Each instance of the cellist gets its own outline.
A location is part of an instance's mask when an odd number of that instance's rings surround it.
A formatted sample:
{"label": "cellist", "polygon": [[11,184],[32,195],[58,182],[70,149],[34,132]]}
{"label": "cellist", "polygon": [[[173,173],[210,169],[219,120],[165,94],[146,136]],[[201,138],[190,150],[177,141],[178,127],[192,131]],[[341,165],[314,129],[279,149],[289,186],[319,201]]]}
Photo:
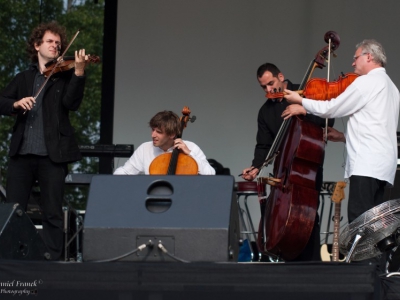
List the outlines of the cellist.
{"label": "cellist", "polygon": [[177,137],[181,135],[181,122],[179,116],[171,111],[161,111],[151,118],[149,125],[151,129],[151,135],[152,141],[141,144],[125,164],[115,170],[114,175],[127,175],[150,174],[150,166],[156,158],[163,154],[171,153],[173,149],[177,149],[181,152],[193,158],[198,167],[198,174],[203,175],[215,175],[215,169],[211,166],[202,150],[194,143]]}
{"label": "cellist", "polygon": [[[283,121],[281,114],[289,104],[284,97],[280,99],[268,99],[260,109],[258,114],[257,123],[258,121],[257,142],[255,147],[254,156],[251,167],[243,170],[242,174],[242,178],[246,180],[251,181],[255,179],[259,171],[259,167],[263,164],[267,155]],[[299,86],[298,84],[293,84],[290,80],[286,79],[283,73],[272,63],[265,63],[258,68],[256,75],[261,88],[267,93],[275,91],[282,91],[285,89],[297,90]],[[319,218],[317,214],[312,233],[308,243],[303,252],[294,260],[299,261],[321,261],[320,254]],[[325,120],[308,114],[307,119],[325,128]],[[316,186],[317,191],[321,190],[322,180],[322,168],[321,166]],[[333,127],[334,121],[329,119],[329,126]],[[265,208],[260,207],[263,214]],[[321,128],[321,139],[323,133]]]}
{"label": "cellist", "polygon": [[337,97],[328,101],[316,101],[303,98],[288,89],[285,97],[289,103],[297,104],[288,106],[281,115],[286,118],[296,115],[309,113],[321,117],[342,117],[349,116],[346,134],[329,128],[327,139],[335,142],[340,141],[346,143],[347,157],[344,177],[350,179],[350,184],[348,204],[348,222],[350,223],[366,211],[382,203],[384,199],[384,186],[393,186],[397,165],[397,130],[399,114],[399,104],[400,98],[398,89],[386,73],[385,67],[387,60],[385,52],[381,44],[374,40],[365,40],[357,44],[352,64],[355,73],[360,75],[346,90]]}

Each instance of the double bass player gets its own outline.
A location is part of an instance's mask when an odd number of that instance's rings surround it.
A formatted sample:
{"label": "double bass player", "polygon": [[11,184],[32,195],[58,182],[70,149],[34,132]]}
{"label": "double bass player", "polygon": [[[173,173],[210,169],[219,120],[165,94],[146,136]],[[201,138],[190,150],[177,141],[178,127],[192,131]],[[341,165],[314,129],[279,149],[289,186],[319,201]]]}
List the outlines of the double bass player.
{"label": "double bass player", "polygon": [[[289,104],[284,97],[280,99],[267,99],[259,111],[257,121],[258,125],[257,138],[256,136],[257,143],[255,147],[253,160],[251,168],[245,168],[242,172],[242,178],[246,180],[251,181],[255,179],[266,158],[283,121],[282,113]],[[256,75],[261,88],[267,93],[275,91],[282,91],[285,89],[291,89],[296,90],[300,86],[297,84],[293,84],[290,80],[286,79],[283,73],[272,63],[265,63],[258,68]],[[321,261],[320,254],[319,219],[317,213],[316,216],[310,239],[304,249],[293,261]],[[312,122],[322,127],[325,127],[325,120],[311,115],[306,118]],[[322,167],[321,165],[316,184],[316,190],[320,190],[322,183]],[[329,120],[329,126],[333,126],[334,120]],[[264,205],[261,209],[262,216],[264,212]],[[322,137],[322,129],[321,131],[321,139]]]}

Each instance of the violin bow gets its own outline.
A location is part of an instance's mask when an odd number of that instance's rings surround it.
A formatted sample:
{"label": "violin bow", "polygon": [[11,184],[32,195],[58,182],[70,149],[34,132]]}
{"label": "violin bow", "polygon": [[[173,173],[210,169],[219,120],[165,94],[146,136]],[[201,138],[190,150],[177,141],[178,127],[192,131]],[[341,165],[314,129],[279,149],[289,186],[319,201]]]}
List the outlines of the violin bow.
{"label": "violin bow", "polygon": [[[36,100],[36,99],[42,91],[45,86],[52,75],[54,74],[55,70],[61,62],[62,61],[65,54],[72,44],[80,32],[80,30],[78,30],[73,37],[70,42],[65,49],[62,55],[57,58],[57,61],[55,65],[48,76],[39,89],[36,94],[33,98]],[[22,113],[25,114],[27,110],[26,110]]]}

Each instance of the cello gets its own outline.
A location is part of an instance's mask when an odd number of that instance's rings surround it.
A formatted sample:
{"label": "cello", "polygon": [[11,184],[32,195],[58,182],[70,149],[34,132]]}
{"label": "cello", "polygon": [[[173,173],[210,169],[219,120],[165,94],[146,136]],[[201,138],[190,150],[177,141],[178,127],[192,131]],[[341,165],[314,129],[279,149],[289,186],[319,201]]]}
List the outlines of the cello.
{"label": "cello", "polygon": [[[291,260],[297,257],[303,250],[307,244],[312,232],[317,211],[319,195],[316,185],[317,176],[324,159],[324,151],[325,143],[323,139],[323,131],[320,126],[296,116],[283,121],[281,126],[262,167],[269,164],[274,160],[273,177],[262,177],[260,173],[257,181],[259,192],[259,197],[263,212],[259,227],[257,242],[259,250],[264,254],[275,260]],[[321,49],[311,63],[300,86],[301,91],[305,86],[315,69],[325,67],[324,63],[330,52],[336,50],[340,43],[340,39],[336,32],[330,31],[325,34],[325,41],[330,44]],[[270,195],[265,196],[265,184],[271,185]]]}
{"label": "cello", "polygon": [[[178,149],[174,148],[172,152],[165,153],[158,156],[152,161],[149,167],[149,173],[152,175],[198,175],[198,166],[196,161],[191,157],[183,153]],[[185,106],[182,111],[182,115],[180,119],[181,125],[180,132],[176,138],[181,138],[184,128],[186,128],[188,121],[195,122],[195,116],[189,117],[191,112],[189,108]]]}

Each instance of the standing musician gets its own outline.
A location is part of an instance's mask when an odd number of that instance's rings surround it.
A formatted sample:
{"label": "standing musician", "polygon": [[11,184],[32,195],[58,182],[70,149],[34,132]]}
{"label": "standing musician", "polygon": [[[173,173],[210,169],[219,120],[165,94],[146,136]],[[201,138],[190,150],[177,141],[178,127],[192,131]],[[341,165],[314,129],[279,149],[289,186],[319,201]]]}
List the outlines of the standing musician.
{"label": "standing musician", "polygon": [[85,49],[75,51],[75,69],[55,74],[48,81],[40,93],[35,95],[45,81],[43,73],[46,63],[53,61],[67,47],[66,33],[65,28],[54,21],[46,24],[41,24],[33,30],[28,41],[27,50],[32,62],[29,69],[17,74],[11,82],[0,95],[0,114],[16,117],[11,140],[9,154],[10,158],[7,175],[7,202],[17,202],[26,210],[33,184],[38,181],[41,193],[40,204],[43,220],[43,239],[48,248],[52,260],[60,260],[63,249],[63,214],[62,207],[64,192],[65,177],[68,171],[67,164],[81,159],[81,155],[73,134],[74,130],[69,119],[69,111],[77,111],[83,99],[85,82]]}
{"label": "standing musician", "polygon": [[[244,169],[241,175],[243,179],[250,181],[254,180],[259,172],[265,160],[277,134],[283,122],[282,113],[289,104],[284,97],[280,99],[268,99],[259,110],[257,122],[258,123],[257,142],[254,153],[254,157],[251,167]],[[282,91],[285,89],[298,89],[299,85],[293,83],[285,78],[282,72],[272,63],[265,63],[258,68],[257,73],[257,79],[262,89],[267,93],[277,91]],[[317,213],[314,227],[309,241],[303,252],[294,260],[305,261],[317,261],[321,260],[320,255],[319,218]],[[306,119],[319,125],[325,128],[325,120],[311,115],[307,115]],[[322,185],[322,166],[319,171],[318,177],[315,188],[319,191]],[[329,120],[329,126],[333,126],[335,120]],[[262,214],[264,213],[264,208],[261,206]],[[321,139],[323,133],[321,129]]]}
{"label": "standing musician", "polygon": [[374,40],[365,40],[357,45],[352,65],[355,73],[359,75],[347,89],[336,98],[329,101],[316,101],[303,98],[288,88],[286,98],[292,104],[281,114],[285,118],[295,115],[310,113],[322,117],[328,117],[332,118],[349,116],[346,133],[339,132],[331,127],[328,131],[328,140],[345,142],[348,155],[347,155],[345,171],[345,177],[350,179],[348,210],[348,222],[350,223],[364,212],[383,202],[384,190],[385,185],[393,185],[397,164],[397,137],[396,133],[398,124],[400,95],[397,88],[386,73],[385,66],[387,61],[385,52],[381,44]]}
{"label": "standing musician", "polygon": [[198,166],[198,174],[203,175],[215,175],[215,169],[210,165],[201,149],[194,143],[189,141],[185,141],[175,137],[180,136],[181,130],[181,122],[178,115],[177,115],[171,111],[161,111],[151,118],[149,124],[152,134],[151,133],[152,141],[141,144],[125,164],[115,170],[114,175],[127,175],[150,174],[149,169],[150,165],[156,157],[162,154],[172,152],[174,148],[178,149],[183,153],[193,158],[196,162]]}

